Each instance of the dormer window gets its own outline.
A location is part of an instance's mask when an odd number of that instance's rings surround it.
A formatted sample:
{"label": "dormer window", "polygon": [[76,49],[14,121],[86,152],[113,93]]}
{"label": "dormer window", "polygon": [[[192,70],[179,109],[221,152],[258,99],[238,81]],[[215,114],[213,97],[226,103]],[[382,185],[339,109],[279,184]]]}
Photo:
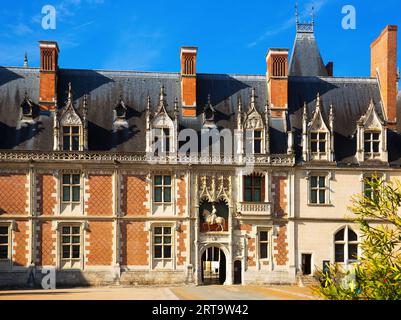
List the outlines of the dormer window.
{"label": "dormer window", "polygon": [[78,151],[79,149],[80,131],[80,127],[78,126],[64,126],[63,129],[63,150],[66,151]]}
{"label": "dormer window", "polygon": [[115,109],[116,120],[124,121],[126,120],[126,116],[127,108],[121,98],[120,101],[116,106]]}
{"label": "dormer window", "polygon": [[69,84],[68,97],[65,107],[56,113],[54,121],[54,150],[73,151],[82,151],[87,149],[87,99],[85,94],[83,101],[82,116],[78,113],[73,104],[73,101],[71,84]]}
{"label": "dormer window", "polygon": [[34,105],[32,101],[29,98],[26,92],[25,95],[23,102],[20,104],[22,115],[22,120],[29,121],[31,121],[33,118],[33,109]]}
{"label": "dormer window", "polygon": [[332,104],[330,107],[329,116],[326,123],[322,113],[322,103],[319,93],[316,99],[316,108],[310,121],[308,121],[308,112],[306,102],[304,106],[303,117],[303,136],[302,140],[303,152],[303,160],[307,162],[310,161],[334,161],[334,110]]}
{"label": "dormer window", "polygon": [[378,160],[384,162],[388,162],[387,141],[387,130],[386,123],[376,111],[375,105],[372,100],[367,111],[358,121],[357,134],[357,152],[356,156],[358,161],[360,162],[372,160]]}
{"label": "dormer window", "polygon": [[261,154],[262,152],[263,133],[263,131],[261,130],[254,130],[253,133],[253,153],[256,154]]}
{"label": "dormer window", "polygon": [[[167,105],[166,96],[163,85],[160,92],[158,109],[155,115],[151,117],[150,106],[150,100],[148,97],[148,104],[146,113],[147,123],[146,125],[147,129],[147,145],[146,150],[153,156],[157,157],[166,155],[168,156],[176,152],[176,147],[177,143],[176,141],[177,121],[173,121],[168,114],[166,110]],[[176,116],[178,111],[178,100],[176,99],[174,108]]]}
{"label": "dormer window", "polygon": [[380,140],[381,142],[380,136],[381,136],[380,132],[369,132],[369,131],[364,133],[364,149],[365,159],[371,159],[380,156]]}
{"label": "dormer window", "polygon": [[320,155],[325,155],[327,151],[326,149],[327,143],[327,133],[325,132],[311,132],[310,141],[310,146],[312,154],[318,157],[322,156]]}
{"label": "dormer window", "polygon": [[156,155],[159,155],[159,153],[166,153],[170,152],[170,138],[171,140],[170,133],[170,129],[168,128],[157,128],[155,129],[154,130],[154,144],[156,147],[155,151]]}

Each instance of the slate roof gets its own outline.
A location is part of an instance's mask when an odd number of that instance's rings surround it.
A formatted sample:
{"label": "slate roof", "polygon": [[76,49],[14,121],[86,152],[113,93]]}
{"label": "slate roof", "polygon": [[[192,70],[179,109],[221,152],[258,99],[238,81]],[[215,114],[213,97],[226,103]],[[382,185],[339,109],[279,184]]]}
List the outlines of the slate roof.
{"label": "slate roof", "polygon": [[324,64],[313,32],[306,32],[298,31],[296,35],[289,67],[289,76],[301,76],[305,77],[322,76],[328,76],[327,70]]}
{"label": "slate roof", "polygon": [[[82,108],[84,94],[88,94],[88,142],[90,151],[137,152],[145,152],[145,112],[148,94],[151,98],[152,111],[156,111],[161,85],[165,87],[168,114],[173,118],[174,99],[181,96],[180,73],[156,73],[128,71],[111,71],[60,69],[58,77],[58,104],[61,108],[66,102],[68,83],[72,84],[74,104],[78,111]],[[327,124],[330,104],[333,104],[335,120],[335,158],[339,165],[356,164],[356,123],[366,112],[372,99],[379,117],[383,118],[383,113],[379,88],[377,80],[369,78],[350,78],[328,77],[313,34],[298,32],[295,43],[291,61],[288,94],[288,112],[284,118],[271,118],[270,123],[270,150],[272,154],[285,154],[287,150],[287,132],[291,129],[294,133],[296,157],[299,161],[301,156],[302,120],[302,107],[306,101],[310,120],[315,109],[317,93],[321,95],[322,111],[323,117]],[[38,107],[39,93],[39,68],[14,68],[0,67],[0,149],[11,150],[37,150],[50,151],[53,147],[53,122],[52,113],[40,111]],[[197,74],[197,119],[179,119],[179,128],[192,128],[199,131],[202,126],[202,114],[210,93],[212,106],[216,110],[215,121],[217,128],[236,129],[236,121],[238,98],[242,99],[244,113],[248,110],[252,88],[256,88],[257,98],[257,109],[263,116],[268,95],[265,75]],[[388,136],[389,158],[392,165],[401,165],[401,137],[397,132],[389,130]],[[121,96],[127,109],[127,117],[128,127],[113,128],[113,111]],[[20,106],[26,93],[34,104],[34,122],[21,122]],[[398,97],[398,109],[401,110],[401,92]]]}

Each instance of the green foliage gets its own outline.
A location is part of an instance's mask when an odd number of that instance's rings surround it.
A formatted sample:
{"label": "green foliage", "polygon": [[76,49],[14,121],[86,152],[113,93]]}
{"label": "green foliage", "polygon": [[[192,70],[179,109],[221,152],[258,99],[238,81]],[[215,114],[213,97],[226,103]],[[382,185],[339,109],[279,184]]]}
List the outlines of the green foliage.
{"label": "green foliage", "polygon": [[348,209],[355,214],[356,218],[351,220],[359,225],[361,237],[359,242],[362,254],[358,262],[346,270],[338,264],[330,265],[327,272],[319,271],[321,282],[320,286],[314,288],[315,292],[327,299],[334,300],[401,300],[401,219],[399,211],[401,204],[401,184],[398,180],[386,183],[377,177],[365,181],[368,190],[364,194],[352,197],[353,205]]}

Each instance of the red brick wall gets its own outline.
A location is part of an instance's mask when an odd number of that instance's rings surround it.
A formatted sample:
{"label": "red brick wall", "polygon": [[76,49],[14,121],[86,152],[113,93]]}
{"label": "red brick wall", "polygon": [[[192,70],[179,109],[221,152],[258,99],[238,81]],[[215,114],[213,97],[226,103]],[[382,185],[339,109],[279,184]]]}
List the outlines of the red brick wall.
{"label": "red brick wall", "polygon": [[26,187],[27,181],[27,176],[23,174],[0,174],[0,214],[26,214],[28,195],[28,191]]}
{"label": "red brick wall", "polygon": [[148,245],[148,233],[145,229],[145,222],[123,222],[121,225],[121,265],[129,265],[144,266],[149,264],[148,255],[147,251],[149,250]]}
{"label": "red brick wall", "polygon": [[148,198],[148,191],[146,190],[147,182],[145,176],[124,176],[123,179],[122,205],[123,214],[130,216],[146,216],[150,210],[144,206]]}
{"label": "red brick wall", "polygon": [[113,243],[113,226],[112,222],[96,221],[91,221],[90,224],[90,230],[88,233],[88,245],[85,249],[89,251],[87,258],[87,266],[100,265],[112,265]]}
{"label": "red brick wall", "polygon": [[53,176],[48,174],[41,174],[37,176],[38,200],[37,199],[38,207],[38,214],[41,215],[49,216],[53,215],[53,211],[57,202],[56,195],[55,197],[56,191],[56,182]]}
{"label": "red brick wall", "polygon": [[177,265],[184,265],[186,260],[186,256],[185,258],[186,252],[186,247],[185,242],[187,238],[187,227],[186,225],[182,225],[181,228],[181,232],[177,232]]}
{"label": "red brick wall", "polygon": [[28,243],[29,229],[26,221],[16,221],[17,229],[14,233],[13,252],[13,266],[27,266],[31,263],[27,259],[27,254],[29,253],[28,248]]}
{"label": "red brick wall", "polygon": [[87,204],[87,214],[90,216],[96,215],[99,216],[108,216],[112,215],[113,205],[112,177],[111,175],[89,175],[88,183],[89,185],[89,198]]}
{"label": "red brick wall", "polygon": [[39,222],[38,226],[39,228],[38,235],[37,240],[38,238],[37,251],[37,261],[38,265],[43,266],[50,266],[56,264],[56,258],[54,252],[55,252],[56,240],[55,238],[56,232],[55,230],[52,230],[52,223],[48,221]]}
{"label": "red brick wall", "polygon": [[185,215],[186,197],[186,185],[185,176],[183,176],[178,179],[177,201],[178,213],[179,216],[183,216]]}

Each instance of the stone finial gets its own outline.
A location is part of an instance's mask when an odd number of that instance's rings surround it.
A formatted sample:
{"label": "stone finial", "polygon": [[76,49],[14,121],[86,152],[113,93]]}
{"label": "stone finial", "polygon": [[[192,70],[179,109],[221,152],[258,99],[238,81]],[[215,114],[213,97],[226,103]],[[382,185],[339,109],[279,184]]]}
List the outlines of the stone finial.
{"label": "stone finial", "polygon": [[28,62],[28,56],[27,52],[25,52],[24,59],[24,67],[27,68],[29,67]]}

